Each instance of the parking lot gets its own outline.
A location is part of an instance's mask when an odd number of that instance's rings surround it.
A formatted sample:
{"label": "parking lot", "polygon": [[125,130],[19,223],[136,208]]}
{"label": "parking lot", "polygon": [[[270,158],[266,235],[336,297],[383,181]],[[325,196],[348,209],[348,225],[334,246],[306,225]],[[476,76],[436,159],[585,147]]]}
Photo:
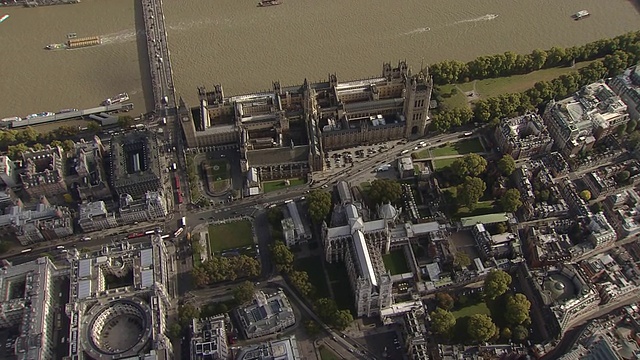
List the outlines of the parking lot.
{"label": "parking lot", "polygon": [[393,151],[396,146],[406,143],[403,141],[390,141],[390,142],[374,144],[369,146],[364,146],[356,147],[345,150],[330,151],[325,154],[325,164],[329,172],[336,172],[348,167],[353,166],[352,164],[360,162],[377,154]]}
{"label": "parking lot", "polygon": [[357,340],[360,342],[364,342],[368,350],[374,354],[378,354],[377,358],[382,359],[399,360],[403,360],[403,349],[404,347],[402,339],[396,331],[389,328],[390,332],[369,334],[362,338]]}

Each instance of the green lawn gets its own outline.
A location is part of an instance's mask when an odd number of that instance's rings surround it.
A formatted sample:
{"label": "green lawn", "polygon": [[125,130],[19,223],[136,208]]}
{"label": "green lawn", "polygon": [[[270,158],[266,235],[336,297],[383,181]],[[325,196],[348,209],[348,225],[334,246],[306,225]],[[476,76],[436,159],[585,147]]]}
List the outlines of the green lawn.
{"label": "green lawn", "polygon": [[469,139],[460,141],[444,146],[433,148],[431,149],[431,153],[433,157],[438,157],[456,155],[463,155],[471,153],[477,153],[484,152],[481,142],[476,138]]}
{"label": "green lawn", "polygon": [[395,250],[383,256],[383,261],[386,269],[390,271],[391,275],[403,274],[410,272],[410,270],[405,258],[403,250],[399,249],[400,250]]}
{"label": "green lawn", "polygon": [[328,347],[324,346],[320,346],[318,350],[320,354],[321,360],[340,360],[341,358],[330,349]]}
{"label": "green lawn", "polygon": [[228,160],[209,160],[209,164],[211,167],[211,174],[214,180],[223,180],[229,178],[230,174],[228,167]]}
{"label": "green lawn", "polygon": [[[267,181],[263,182],[263,187],[264,193],[280,190],[287,188],[287,185],[285,185],[285,180],[276,180],[272,181]],[[302,178],[293,178],[289,180],[289,186],[303,185],[306,181]]]}
{"label": "green lawn", "polygon": [[226,189],[229,185],[229,180],[225,180],[218,180],[213,182],[213,191],[216,192],[222,191]]}
{"label": "green lawn", "polygon": [[330,297],[329,289],[324,274],[322,262],[324,260],[318,256],[311,257],[305,258],[295,261],[294,268],[299,271],[304,271],[308,274],[310,283],[314,286],[315,290],[315,295],[319,298],[326,297]]}
{"label": "green lawn", "polygon": [[[444,99],[444,103],[450,108],[462,107],[467,106],[467,100],[465,94],[458,90],[456,94],[450,95],[453,88],[457,88],[455,84],[446,85],[440,86],[440,92]],[[459,88],[462,85],[458,85]],[[467,89],[461,88],[463,90]]]}
{"label": "green lawn", "polygon": [[239,248],[253,245],[253,236],[251,227],[251,223],[247,220],[242,220],[224,224],[209,225],[209,238],[211,251],[218,253],[226,250]]}
{"label": "green lawn", "polygon": [[535,82],[546,81],[550,81],[562,75],[576,71],[583,67],[588,66],[591,62],[576,63],[575,68],[567,67],[563,67],[553,68],[535,71],[527,74],[491,79],[480,80],[476,84],[476,91],[483,97],[489,97],[496,96],[507,93],[515,93],[524,91],[534,86]]}
{"label": "green lawn", "polygon": [[458,310],[452,312],[456,319],[467,317],[476,314],[482,314],[491,315],[490,311],[485,302],[480,302],[475,304],[466,306]]}
{"label": "green lawn", "polygon": [[481,215],[495,213],[494,204],[494,200],[489,200],[487,201],[479,201],[474,210],[471,211],[465,207],[459,208],[457,212],[456,217],[464,217]]}
{"label": "green lawn", "polygon": [[451,165],[454,162],[459,158],[445,158],[443,159],[435,159],[432,161],[434,169],[435,170],[441,169]]}
{"label": "green lawn", "polygon": [[339,309],[347,309],[354,313],[354,302],[353,293],[352,293],[348,275],[345,265],[342,263],[334,263],[332,264],[325,264],[330,281],[330,285],[332,289],[335,301]]}
{"label": "green lawn", "polygon": [[[507,93],[514,93],[524,91],[532,87],[536,82],[553,80],[561,75],[571,73],[589,65],[592,61],[577,63],[574,68],[566,67],[562,67],[540,70],[525,74],[491,79],[479,80],[475,83],[475,88],[481,98],[491,97]],[[440,93],[444,99],[444,103],[450,108],[467,106],[467,97],[464,92],[472,91],[474,87],[473,81],[465,83],[459,84],[452,84],[440,86]],[[459,89],[456,94],[450,95],[453,88]]]}

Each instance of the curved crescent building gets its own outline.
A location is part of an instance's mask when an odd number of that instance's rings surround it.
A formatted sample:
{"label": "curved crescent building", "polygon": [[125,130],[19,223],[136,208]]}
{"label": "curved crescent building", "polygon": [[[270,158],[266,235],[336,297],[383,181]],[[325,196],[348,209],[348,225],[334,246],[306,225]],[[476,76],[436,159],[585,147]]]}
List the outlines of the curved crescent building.
{"label": "curved crescent building", "polygon": [[165,311],[171,306],[166,288],[168,283],[167,252],[163,242],[159,235],[151,235],[151,243],[131,245],[127,242],[105,247],[98,253],[90,254],[77,254],[70,258],[71,265],[70,274],[71,285],[70,292],[70,301],[67,307],[67,313],[70,318],[69,349],[70,359],[172,359],[172,346],[166,335]]}

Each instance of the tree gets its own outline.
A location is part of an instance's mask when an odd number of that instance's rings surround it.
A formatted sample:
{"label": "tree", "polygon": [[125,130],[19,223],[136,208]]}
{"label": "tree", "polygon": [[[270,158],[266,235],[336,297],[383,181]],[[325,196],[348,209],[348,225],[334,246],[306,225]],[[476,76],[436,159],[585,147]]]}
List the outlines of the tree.
{"label": "tree", "polygon": [[168,333],[169,337],[175,339],[180,338],[182,332],[182,328],[179,323],[174,323],[170,325],[168,329]]}
{"label": "tree", "polygon": [[434,333],[447,337],[451,336],[452,331],[455,326],[456,322],[456,318],[452,313],[441,308],[437,308],[436,310],[430,313],[431,324],[431,328]]}
{"label": "tree", "polygon": [[464,178],[464,177],[469,175],[474,177],[479,175],[486,170],[487,162],[484,158],[477,154],[472,153],[464,156],[464,157],[453,162],[451,166],[453,173],[460,178]]}
{"label": "tree", "polygon": [[583,200],[588,201],[591,199],[591,195],[592,196],[590,191],[585,189],[579,193],[579,195]]}
{"label": "tree", "polygon": [[500,335],[501,339],[506,340],[510,340],[512,337],[512,332],[510,328],[508,327],[506,327],[501,330]]}
{"label": "tree", "polygon": [[87,124],[87,128],[90,132],[95,133],[99,132],[101,129],[101,125],[94,121],[92,121]]}
{"label": "tree", "polygon": [[289,280],[294,287],[304,296],[307,296],[311,294],[313,290],[313,285],[310,283],[308,273],[304,271],[291,271],[289,274]]}
{"label": "tree", "polygon": [[180,307],[178,313],[179,322],[182,326],[186,326],[191,324],[192,320],[197,318],[201,315],[199,309],[190,304],[185,304]]}
{"label": "tree", "polygon": [[505,314],[505,318],[509,324],[514,325],[520,325],[524,323],[529,317],[529,312],[531,304],[524,294],[517,293],[517,294],[508,297],[506,303]]}
{"label": "tree", "polygon": [[314,321],[313,320],[309,320],[304,323],[305,329],[308,335],[314,336],[319,334],[321,329],[318,324]]}
{"label": "tree", "polygon": [[484,314],[474,314],[469,317],[469,319],[467,331],[470,338],[475,341],[480,342],[485,342],[497,335],[498,331],[496,326],[490,317]]}
{"label": "tree", "polygon": [[281,208],[278,207],[274,207],[267,210],[267,218],[272,227],[277,228],[281,227],[281,222],[284,218],[284,215]]}
{"label": "tree", "polygon": [[454,303],[454,299],[447,293],[436,293],[435,297],[439,308],[446,310],[451,310],[451,308],[453,308]]}
{"label": "tree", "polygon": [[206,270],[203,265],[196,265],[192,270],[191,275],[196,286],[197,287],[203,287],[210,283],[210,279]]}
{"label": "tree", "polygon": [[202,254],[203,250],[204,250],[202,245],[200,241],[199,240],[194,238],[191,243],[192,251],[194,255],[198,255]]}
{"label": "tree", "polygon": [[327,192],[319,190],[314,190],[309,193],[308,199],[308,206],[310,215],[312,220],[316,223],[320,223],[326,218],[330,211],[332,203],[331,195]]}
{"label": "tree", "polygon": [[10,243],[7,241],[0,241],[0,254],[3,254],[7,252],[11,247]]}
{"label": "tree", "polygon": [[631,133],[635,131],[638,124],[637,121],[633,120],[631,120],[627,123],[627,127],[626,129],[627,133],[631,134]]}
{"label": "tree", "polygon": [[601,203],[600,202],[596,202],[592,204],[590,208],[591,208],[591,211],[595,214],[599,213],[603,211],[603,207]]}
{"label": "tree", "polygon": [[511,155],[507,154],[506,154],[498,161],[497,165],[498,169],[506,176],[507,176],[511,175],[516,168],[516,164],[515,161]]}
{"label": "tree", "polygon": [[71,194],[67,193],[66,192],[63,196],[65,202],[67,203],[71,203],[73,202],[73,198]]}
{"label": "tree", "polygon": [[469,256],[465,253],[461,251],[458,251],[454,256],[454,260],[453,262],[454,266],[462,268],[464,268],[468,267],[471,263]]}
{"label": "tree", "polygon": [[525,340],[529,335],[527,328],[521,325],[518,325],[513,329],[512,334],[512,339],[516,342],[521,342]]}
{"label": "tree", "polygon": [[505,293],[512,281],[511,275],[502,270],[492,270],[485,279],[484,284],[484,293],[485,297],[492,300]]}
{"label": "tree", "polygon": [[73,150],[75,147],[75,142],[72,140],[68,139],[63,141],[63,145],[62,146],[63,150],[68,151]]}
{"label": "tree", "polygon": [[294,259],[294,255],[284,243],[280,241],[276,241],[271,247],[271,251],[272,259],[276,267],[279,272],[289,272],[292,270],[292,266]]}
{"label": "tree", "polygon": [[513,212],[522,206],[521,195],[518,189],[513,188],[506,191],[502,198],[500,200],[503,210],[507,212]]}
{"label": "tree", "polygon": [[484,193],[486,189],[486,185],[482,179],[475,177],[467,176],[462,184],[457,187],[457,199],[459,206],[466,206],[468,209],[473,210]]}
{"label": "tree", "polygon": [[616,181],[618,184],[622,184],[626,183],[629,179],[631,175],[630,171],[624,170],[620,172],[615,176]]}
{"label": "tree", "polygon": [[502,222],[496,225],[496,232],[500,234],[502,234],[506,232],[507,231],[507,227],[504,222],[503,224]]}
{"label": "tree", "polygon": [[350,326],[354,320],[352,315],[350,311],[348,310],[339,310],[335,314],[331,323],[335,329],[339,330],[343,330]]}
{"label": "tree", "polygon": [[134,122],[134,121],[133,117],[127,115],[123,115],[118,117],[118,126],[119,126],[124,129],[124,128],[128,128],[132,126]]}
{"label": "tree", "polygon": [[387,179],[377,179],[372,182],[368,194],[369,197],[374,203],[379,204],[394,202],[400,197],[402,193],[402,189],[401,184],[393,180]]}
{"label": "tree", "polygon": [[319,298],[315,304],[316,312],[321,319],[326,323],[331,323],[333,315],[334,317],[338,310],[337,306],[334,300],[329,298]]}
{"label": "tree", "polygon": [[233,293],[234,299],[240,304],[244,304],[250,301],[254,296],[255,291],[254,284],[249,281],[245,281],[234,288]]}

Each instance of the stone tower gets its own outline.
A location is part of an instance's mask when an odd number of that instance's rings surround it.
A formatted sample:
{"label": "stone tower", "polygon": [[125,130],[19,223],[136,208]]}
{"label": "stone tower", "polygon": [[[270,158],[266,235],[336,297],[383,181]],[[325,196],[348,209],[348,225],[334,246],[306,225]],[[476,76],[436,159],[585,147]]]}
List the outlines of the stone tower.
{"label": "stone tower", "polygon": [[188,148],[189,147],[197,147],[196,130],[195,126],[190,109],[186,105],[183,99],[180,97],[178,109],[177,113],[178,121],[180,121],[181,126],[184,133]]}
{"label": "stone tower", "polygon": [[421,72],[414,76],[407,77],[405,88],[406,89],[405,96],[404,113],[407,124],[405,134],[405,138],[425,136],[429,116],[428,112],[433,83],[431,78],[423,72]]}

